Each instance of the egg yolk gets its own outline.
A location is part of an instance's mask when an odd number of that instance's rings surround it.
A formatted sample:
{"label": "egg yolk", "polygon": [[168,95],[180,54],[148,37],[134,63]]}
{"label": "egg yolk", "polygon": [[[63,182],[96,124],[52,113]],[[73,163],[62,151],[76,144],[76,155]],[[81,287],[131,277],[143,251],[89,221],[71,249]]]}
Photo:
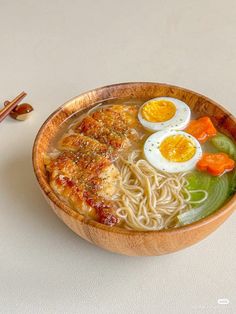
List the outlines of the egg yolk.
{"label": "egg yolk", "polygon": [[189,160],[194,156],[196,152],[196,148],[194,144],[190,139],[185,136],[181,135],[173,135],[168,137],[161,143],[160,147],[160,151],[163,156],[168,160],[174,162],[184,162]]}
{"label": "egg yolk", "polygon": [[170,120],[174,116],[176,112],[176,108],[174,104],[170,101],[164,100],[152,100],[154,101],[150,101],[145,105],[143,106],[142,111],[142,115],[144,119],[150,122],[164,122]]}

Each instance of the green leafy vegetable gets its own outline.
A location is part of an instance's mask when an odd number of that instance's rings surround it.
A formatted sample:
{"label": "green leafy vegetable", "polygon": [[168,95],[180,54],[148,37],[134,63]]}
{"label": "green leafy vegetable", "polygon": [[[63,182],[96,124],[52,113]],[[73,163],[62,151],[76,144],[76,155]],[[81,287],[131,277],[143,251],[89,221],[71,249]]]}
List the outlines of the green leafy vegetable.
{"label": "green leafy vegetable", "polygon": [[212,144],[220,151],[225,153],[229,155],[232,159],[236,160],[236,146],[234,142],[228,137],[225,135],[221,133],[219,133],[211,139]]}
{"label": "green leafy vegetable", "polygon": [[[194,190],[203,190],[207,191],[208,195],[207,199],[201,204],[194,204],[192,209],[182,214],[178,215],[178,219],[181,225],[189,224],[205,217],[209,215],[221,207],[228,197],[229,195],[229,178],[227,174],[225,174],[220,177],[215,177],[195,171],[188,177],[189,184],[187,188],[190,192]],[[195,193],[192,193],[191,201],[195,201],[200,199],[199,195],[197,200],[196,198]]]}

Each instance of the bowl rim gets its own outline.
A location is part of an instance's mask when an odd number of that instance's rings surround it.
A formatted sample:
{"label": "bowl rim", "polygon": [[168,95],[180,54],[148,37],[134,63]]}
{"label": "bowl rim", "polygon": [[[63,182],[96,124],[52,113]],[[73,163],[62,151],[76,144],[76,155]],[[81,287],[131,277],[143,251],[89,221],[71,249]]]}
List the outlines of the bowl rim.
{"label": "bowl rim", "polygon": [[182,232],[187,232],[204,226],[220,218],[226,214],[231,212],[236,202],[236,193],[221,207],[210,215],[190,224],[174,228],[148,231],[144,231],[130,230],[115,226],[111,227],[90,219],[88,219],[69,206],[58,197],[50,187],[47,181],[42,178],[37,166],[38,163],[37,146],[41,138],[41,134],[46,127],[48,123],[53,117],[70,103],[78,98],[82,97],[92,92],[96,92],[120,86],[141,85],[157,85],[175,89],[179,89],[188,93],[192,93],[211,103],[219,108],[231,117],[236,125],[236,118],[226,109],[222,106],[211,99],[201,94],[189,89],[167,83],[151,82],[126,82],[107,85],[86,91],[68,100],[49,115],[47,119],[43,123],[38,131],[34,140],[32,151],[32,159],[33,169],[38,183],[42,190],[54,205],[65,213],[84,224],[85,224],[93,228],[97,228],[101,230],[130,236],[134,236],[141,233],[144,236],[155,234],[174,234]]}

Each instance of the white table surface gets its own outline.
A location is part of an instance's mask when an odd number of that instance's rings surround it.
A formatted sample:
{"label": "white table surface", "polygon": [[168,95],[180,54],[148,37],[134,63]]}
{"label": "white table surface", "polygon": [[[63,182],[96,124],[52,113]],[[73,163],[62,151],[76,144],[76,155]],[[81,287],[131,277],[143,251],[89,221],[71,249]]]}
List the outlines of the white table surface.
{"label": "white table surface", "polygon": [[[185,1],[155,0],[117,1],[107,0],[65,1],[0,0],[0,101],[11,98],[24,89],[29,95],[27,99],[36,109],[30,120],[22,122],[6,119],[0,126],[0,214],[0,313],[168,313],[236,313],[236,214],[232,215],[217,231],[199,244],[174,254],[158,257],[128,257],[110,253],[91,245],[70,231],[52,212],[40,192],[31,166],[31,151],[34,138],[40,126],[49,114],[68,99],[90,89],[113,83],[129,81],[150,81],[165,82],[193,89],[217,101],[236,114],[236,2],[232,0],[219,1],[215,0]],[[226,298],[231,302],[227,305],[218,305],[219,298]]]}

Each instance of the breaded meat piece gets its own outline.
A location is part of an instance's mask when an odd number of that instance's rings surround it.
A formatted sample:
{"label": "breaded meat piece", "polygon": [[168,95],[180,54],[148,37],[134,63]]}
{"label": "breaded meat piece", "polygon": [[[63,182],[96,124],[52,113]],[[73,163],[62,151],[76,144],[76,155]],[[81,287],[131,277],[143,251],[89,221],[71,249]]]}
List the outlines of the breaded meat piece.
{"label": "breaded meat piece", "polygon": [[[49,174],[49,182],[54,191],[65,201],[71,206],[85,215],[101,221],[105,220],[104,215],[110,223],[119,221],[114,215],[115,204],[107,199],[111,197],[115,190],[115,183],[119,177],[119,171],[108,159],[103,156],[92,153],[84,154],[83,153],[63,152],[56,158],[51,160],[51,162],[47,164],[46,168]],[[92,203],[91,199],[99,199],[99,204],[104,204],[99,206],[98,206],[96,202]],[[101,209],[103,205],[106,215],[102,209]]]}
{"label": "breaded meat piece", "polygon": [[99,111],[93,112],[92,116],[95,120],[103,122],[106,126],[114,131],[119,133],[128,134],[131,128],[133,128],[137,127],[139,122],[137,118],[138,110],[135,106],[114,105],[107,107],[103,108]]}
{"label": "breaded meat piece", "polygon": [[99,179],[105,181],[105,178],[109,178],[110,171],[113,175],[113,168],[119,175],[119,172],[115,166],[105,157],[92,152],[88,153],[76,152],[62,152],[57,158],[53,159],[47,164],[46,169],[53,178],[59,174],[65,175],[75,181],[83,181],[86,185],[90,184],[92,179]]}
{"label": "breaded meat piece", "polygon": [[108,128],[102,121],[98,121],[91,117],[92,116],[87,116],[75,127],[75,131],[82,134],[95,139],[102,143],[112,147],[115,149],[120,149],[128,145],[128,141],[127,137],[123,134],[119,134]]}
{"label": "breaded meat piece", "polygon": [[68,151],[77,152],[88,153],[92,152],[96,154],[99,154],[108,158],[108,159],[112,159],[115,155],[114,151],[112,148],[105,144],[103,144],[98,141],[97,140],[81,134],[77,133],[78,134],[70,134],[63,137],[58,143],[57,148],[62,151]]}
{"label": "breaded meat piece", "polygon": [[119,134],[126,134],[129,128],[128,125],[122,117],[122,115],[118,112],[114,111],[109,108],[105,109],[103,109],[99,111],[94,112],[91,116],[92,118],[101,123],[108,128],[113,131]]}

